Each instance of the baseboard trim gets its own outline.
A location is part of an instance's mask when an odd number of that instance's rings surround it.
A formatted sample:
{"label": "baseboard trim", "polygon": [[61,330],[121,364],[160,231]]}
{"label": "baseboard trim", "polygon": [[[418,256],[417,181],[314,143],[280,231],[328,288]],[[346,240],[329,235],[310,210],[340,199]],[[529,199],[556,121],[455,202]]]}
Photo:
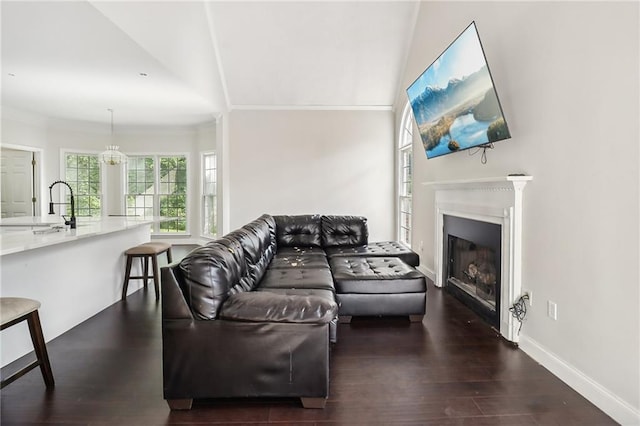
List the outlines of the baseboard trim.
{"label": "baseboard trim", "polygon": [[622,425],[640,425],[640,410],[635,408],[567,362],[557,356],[536,341],[526,336],[520,336],[519,348],[584,397],[616,421]]}
{"label": "baseboard trim", "polygon": [[417,267],[418,270],[424,274],[425,274],[425,276],[433,282],[435,282],[435,272],[432,270],[421,264]]}

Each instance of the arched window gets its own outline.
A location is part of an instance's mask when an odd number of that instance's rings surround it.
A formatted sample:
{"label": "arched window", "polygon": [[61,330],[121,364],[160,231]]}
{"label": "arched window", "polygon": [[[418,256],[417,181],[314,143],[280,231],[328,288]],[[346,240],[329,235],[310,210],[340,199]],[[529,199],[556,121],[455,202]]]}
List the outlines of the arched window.
{"label": "arched window", "polygon": [[413,116],[408,102],[403,112],[398,144],[398,157],[397,178],[397,195],[398,240],[411,247],[412,198],[413,140]]}

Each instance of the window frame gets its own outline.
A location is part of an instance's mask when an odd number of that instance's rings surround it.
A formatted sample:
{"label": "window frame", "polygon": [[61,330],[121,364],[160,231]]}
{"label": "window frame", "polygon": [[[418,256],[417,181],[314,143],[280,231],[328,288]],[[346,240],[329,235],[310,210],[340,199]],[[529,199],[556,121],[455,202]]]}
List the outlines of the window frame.
{"label": "window frame", "polygon": [[[98,195],[93,195],[98,197],[100,201],[100,208],[97,216],[104,216],[107,210],[106,183],[106,176],[104,166],[99,160],[99,152],[94,150],[72,149],[60,149],[60,180],[64,181],[73,187],[77,180],[72,183],[67,182],[67,157],[68,155],[91,156],[96,157],[98,164],[100,181]],[[59,215],[70,215],[69,199],[65,199],[66,204],[59,204]],[[65,190],[60,190],[59,184],[57,189],[58,193],[58,203],[63,203],[62,195]],[[74,191],[74,199],[79,201],[79,197],[85,196],[84,194],[80,194],[76,187]],[[78,203],[76,200],[75,215],[80,217]],[[63,185],[67,193],[69,188]]]}
{"label": "window frame", "polygon": [[[397,144],[397,155],[396,192],[397,190],[396,205],[397,225],[396,232],[398,241],[412,248],[413,192],[413,174],[414,166],[413,141],[414,121],[409,102],[407,102],[402,115]],[[403,211],[403,203],[408,203],[409,207],[408,211]],[[409,160],[408,167],[406,161],[407,153]],[[406,215],[409,219],[404,221]]]}
{"label": "window frame", "polygon": [[[201,165],[201,195],[200,199],[201,201],[200,210],[201,214],[200,227],[200,235],[205,238],[218,238],[218,220],[219,216],[218,205],[219,184],[218,173],[218,156],[215,150],[210,151],[204,151],[200,153]],[[212,233],[207,232],[207,227],[208,223],[207,216],[207,197],[211,196],[213,197],[212,207],[213,209],[213,226],[216,232]],[[212,156],[213,156],[213,168],[207,169],[206,158]],[[213,170],[213,182],[207,182],[207,170]],[[207,187],[208,183],[212,183],[214,188],[213,194],[207,193]]]}
{"label": "window frame", "polygon": [[[173,232],[166,232],[162,230],[162,224],[157,222],[152,225],[152,234],[165,237],[172,236],[181,237],[191,235],[190,229],[191,225],[190,215],[191,211],[190,201],[191,199],[190,180],[191,166],[189,153],[183,152],[143,152],[127,154],[129,159],[136,158],[152,158],[154,166],[153,174],[154,178],[154,192],[151,196],[153,200],[153,216],[160,216],[161,206],[161,197],[166,194],[160,192],[161,187],[160,183],[161,161],[162,158],[169,158],[184,157],[185,161],[185,175],[186,179],[185,202],[184,208],[185,210],[185,230]],[[124,195],[123,197],[125,211],[128,215],[129,209],[127,197],[140,194],[129,194],[129,170],[130,159],[124,170]]]}

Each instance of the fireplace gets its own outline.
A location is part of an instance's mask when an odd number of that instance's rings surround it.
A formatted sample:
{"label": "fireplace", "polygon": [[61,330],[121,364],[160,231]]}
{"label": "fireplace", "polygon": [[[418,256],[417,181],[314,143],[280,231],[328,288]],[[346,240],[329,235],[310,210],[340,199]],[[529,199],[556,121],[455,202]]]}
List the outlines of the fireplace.
{"label": "fireplace", "polygon": [[[435,285],[467,295],[471,292],[479,293],[485,296],[493,290],[495,299],[495,313],[490,321],[505,339],[518,343],[520,324],[512,315],[509,310],[522,294],[522,264],[523,190],[527,183],[532,180],[531,176],[515,174],[501,177],[426,182],[422,184],[433,190],[435,199],[434,268],[433,274]],[[475,247],[476,254],[484,260],[494,256],[498,263],[494,265],[496,272],[496,280],[495,291],[487,283],[493,280],[483,277],[480,291],[473,291],[464,286],[455,286],[450,283],[449,235],[445,233],[445,222],[461,222],[454,225],[454,231],[451,235],[468,242],[459,242],[461,249]],[[477,271],[469,270],[470,261],[462,260],[462,266],[458,266],[462,271],[457,273],[465,277],[465,270],[472,278]],[[493,305],[484,296],[480,305]],[[475,222],[481,222],[489,227],[477,227]],[[453,276],[464,283],[464,278],[457,276],[455,270]],[[483,229],[494,236],[487,238]],[[487,270],[487,266],[483,264],[483,270]],[[475,228],[481,231],[469,231]]]}
{"label": "fireplace", "polygon": [[444,227],[443,249],[446,272],[443,276],[444,280],[443,287],[451,294],[478,314],[481,318],[498,330],[500,319],[501,247],[501,225],[447,215],[443,217]]}

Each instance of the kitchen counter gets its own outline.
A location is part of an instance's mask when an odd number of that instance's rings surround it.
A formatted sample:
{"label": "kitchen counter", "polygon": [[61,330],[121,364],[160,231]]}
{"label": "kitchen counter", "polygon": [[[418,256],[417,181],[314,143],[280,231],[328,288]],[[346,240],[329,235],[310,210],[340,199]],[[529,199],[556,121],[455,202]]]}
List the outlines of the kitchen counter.
{"label": "kitchen counter", "polygon": [[[152,223],[170,219],[160,217],[145,219],[137,217],[124,217],[78,218],[77,229],[71,230],[58,215],[57,216],[9,218],[0,220],[0,294],[4,297],[25,297],[41,301],[40,315],[44,337],[47,342],[74,327],[109,306],[120,301],[124,274],[125,258],[124,253],[128,248],[150,241]],[[4,366],[33,350],[26,324],[5,329],[0,336],[0,365]],[[142,286],[142,280],[132,280],[127,293],[139,290]],[[132,275],[142,275],[140,265],[135,261]],[[55,373],[55,359],[52,364]],[[63,227],[59,231],[53,227]]]}
{"label": "kitchen counter", "polygon": [[60,216],[44,216],[40,217],[17,217],[0,219],[0,256],[12,254],[49,246],[66,243],[78,240],[121,231],[147,225],[164,220],[165,218],[157,217],[146,219],[139,217],[126,216],[77,218],[77,229],[69,229]]}

